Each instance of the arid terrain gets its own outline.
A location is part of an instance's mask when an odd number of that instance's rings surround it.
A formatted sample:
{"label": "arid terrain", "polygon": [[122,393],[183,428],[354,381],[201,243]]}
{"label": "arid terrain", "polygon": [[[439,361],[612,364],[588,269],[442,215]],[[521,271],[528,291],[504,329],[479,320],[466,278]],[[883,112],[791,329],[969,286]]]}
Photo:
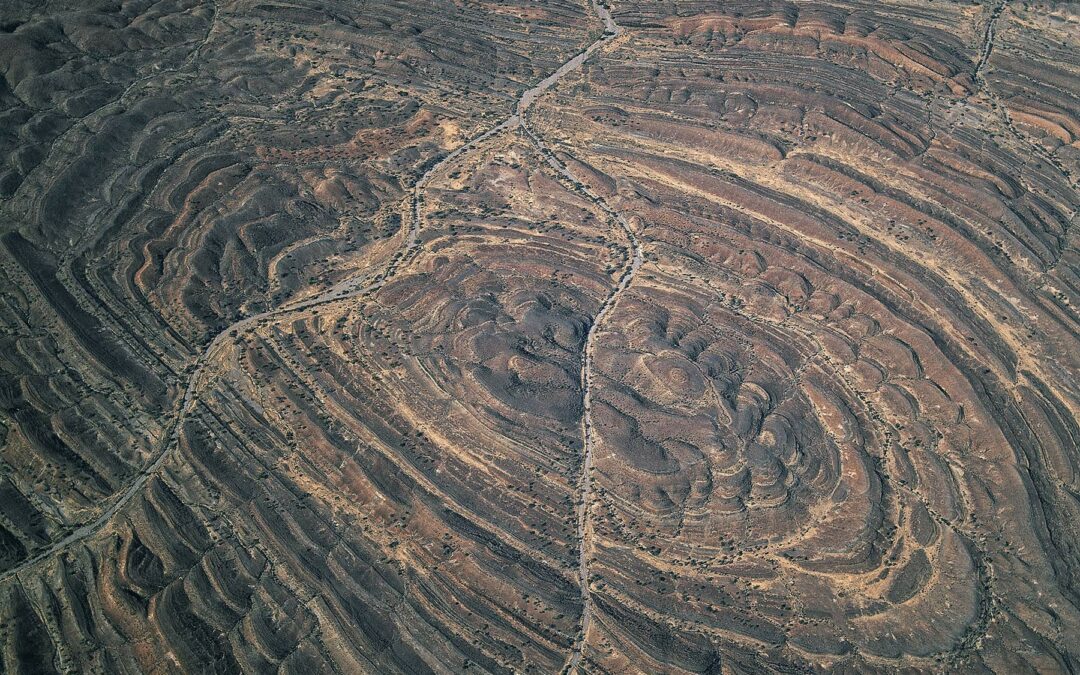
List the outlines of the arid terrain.
{"label": "arid terrain", "polygon": [[1080,673],[1080,79],[1080,2],[997,0],[2,0],[0,17],[0,673]]}

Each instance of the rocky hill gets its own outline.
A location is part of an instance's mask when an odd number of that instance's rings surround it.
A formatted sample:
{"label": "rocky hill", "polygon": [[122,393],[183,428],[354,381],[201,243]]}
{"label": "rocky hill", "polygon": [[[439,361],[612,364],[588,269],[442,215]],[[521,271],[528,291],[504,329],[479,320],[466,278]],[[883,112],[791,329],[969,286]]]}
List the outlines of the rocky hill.
{"label": "rocky hill", "polygon": [[1080,672],[1080,288],[1080,5],[1071,2],[575,0],[164,0],[12,1],[0,8],[0,642],[0,672],[459,673]]}

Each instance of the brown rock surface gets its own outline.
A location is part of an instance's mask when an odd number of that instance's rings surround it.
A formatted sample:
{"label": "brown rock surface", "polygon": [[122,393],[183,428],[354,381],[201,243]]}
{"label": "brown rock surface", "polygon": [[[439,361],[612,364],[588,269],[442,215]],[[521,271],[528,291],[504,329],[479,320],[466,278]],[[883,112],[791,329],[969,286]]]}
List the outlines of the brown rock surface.
{"label": "brown rock surface", "polygon": [[645,2],[268,2],[9,3],[0,9],[0,144],[0,533],[0,672],[941,672],[1073,672],[1080,669],[1080,484],[1080,330],[1077,244],[1080,16],[1075,2]]}

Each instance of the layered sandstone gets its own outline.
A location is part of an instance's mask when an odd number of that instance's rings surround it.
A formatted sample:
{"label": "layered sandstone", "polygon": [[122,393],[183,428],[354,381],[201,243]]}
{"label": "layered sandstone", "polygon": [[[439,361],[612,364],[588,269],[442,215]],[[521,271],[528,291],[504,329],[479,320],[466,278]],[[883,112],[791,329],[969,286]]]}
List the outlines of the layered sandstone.
{"label": "layered sandstone", "polygon": [[178,1],[0,9],[4,164],[0,172],[0,458],[0,670],[14,672],[560,672],[1069,672],[1078,669],[1078,346],[1078,12],[1074,3],[830,2],[530,2],[204,3]]}

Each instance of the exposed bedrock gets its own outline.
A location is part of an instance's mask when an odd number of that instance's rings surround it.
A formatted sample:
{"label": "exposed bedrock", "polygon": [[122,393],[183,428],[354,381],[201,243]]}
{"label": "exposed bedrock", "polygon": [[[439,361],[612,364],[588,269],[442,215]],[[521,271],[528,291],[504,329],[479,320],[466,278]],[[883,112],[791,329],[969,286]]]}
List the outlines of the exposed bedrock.
{"label": "exposed bedrock", "polygon": [[2,172],[3,355],[4,461],[10,518],[3,520],[5,569],[86,525],[168,444],[196,358],[217,334],[238,320],[316,295],[344,280],[372,275],[400,244],[402,199],[424,167],[509,110],[518,92],[576,51],[585,33],[583,6],[552,3],[545,10],[506,9],[500,14],[433,3],[428,12],[393,2],[359,12],[351,5],[308,7],[228,2],[100,3],[63,8],[13,4],[3,9],[1,99],[7,160]]}
{"label": "exposed bedrock", "polygon": [[[0,21],[0,468],[0,672],[307,672],[447,673],[1077,672],[1080,625],[1080,388],[1077,150],[1077,6],[1062,2],[548,2],[174,2],[6,5]],[[554,72],[557,80],[522,111],[518,98]],[[592,44],[580,69],[559,69]]]}

